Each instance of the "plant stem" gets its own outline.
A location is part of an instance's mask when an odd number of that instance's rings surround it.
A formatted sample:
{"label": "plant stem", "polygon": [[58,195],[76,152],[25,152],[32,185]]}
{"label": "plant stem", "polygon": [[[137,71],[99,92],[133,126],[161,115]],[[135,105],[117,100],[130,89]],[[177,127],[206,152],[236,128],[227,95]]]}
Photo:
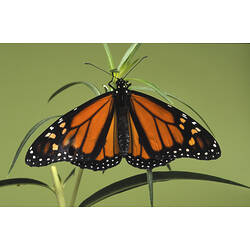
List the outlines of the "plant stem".
{"label": "plant stem", "polygon": [[153,174],[151,169],[148,169],[147,172],[147,180],[149,189],[150,201],[151,207],[153,207]]}
{"label": "plant stem", "polygon": [[71,202],[70,205],[72,207],[74,206],[76,199],[80,184],[83,171],[83,170],[81,167],[78,171],[78,173],[74,189],[72,196]]}
{"label": "plant stem", "polygon": [[54,184],[55,190],[56,195],[59,207],[66,207],[66,205],[64,195],[63,188],[61,183],[59,179],[58,173],[56,168],[57,167],[52,165],[51,168],[51,172]]}

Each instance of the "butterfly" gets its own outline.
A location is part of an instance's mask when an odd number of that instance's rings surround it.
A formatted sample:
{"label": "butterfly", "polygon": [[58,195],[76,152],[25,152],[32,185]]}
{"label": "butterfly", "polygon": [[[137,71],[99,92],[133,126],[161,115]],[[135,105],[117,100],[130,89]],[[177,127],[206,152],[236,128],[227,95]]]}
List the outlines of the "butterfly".
{"label": "butterfly", "polygon": [[153,169],[154,167],[163,166],[176,159],[184,157],[202,160],[213,160],[219,158],[221,155],[219,144],[211,134],[197,122],[189,116],[176,108],[153,97],[140,92],[128,89],[131,85],[129,82],[121,78],[117,78],[116,87],[112,87],[112,91],[108,92],[88,101],[80,106],[75,108],[61,117],[50,126],[36,139],[27,152],[25,161],[30,166],[44,166],[56,162],[63,161],[67,161],[81,168],[85,168],[95,170],[106,170],[119,164],[123,157],[132,166],[142,169]]}

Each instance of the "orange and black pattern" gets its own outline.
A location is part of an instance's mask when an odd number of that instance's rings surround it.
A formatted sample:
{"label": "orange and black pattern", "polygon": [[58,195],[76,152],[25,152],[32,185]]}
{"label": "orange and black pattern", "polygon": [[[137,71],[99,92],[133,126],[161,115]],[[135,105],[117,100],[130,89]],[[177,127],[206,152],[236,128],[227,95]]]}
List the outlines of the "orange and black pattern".
{"label": "orange and black pattern", "polygon": [[213,160],[219,158],[221,154],[220,148],[217,142],[212,135],[197,122],[181,111],[151,96],[135,91],[128,90],[130,85],[124,79],[118,79],[116,83],[116,88],[112,91],[97,97],[74,109],[63,116],[55,122],[38,137],[29,149],[26,155],[26,163],[30,166],[43,166],[60,161],[67,161],[77,166],[94,170],[104,170],[118,165],[124,156],[130,165],[143,169],[151,169],[158,166],[162,166],[178,158],[186,157],[202,160]]}
{"label": "orange and black pattern", "polygon": [[63,161],[68,161],[75,165],[85,168],[96,170],[104,170],[120,163],[121,159],[117,142],[116,122],[116,118],[114,114],[114,102],[112,94],[108,93],[98,97],[74,109],[59,119],[54,123],[41,135],[37,139],[29,149],[26,156],[26,163],[31,166],[44,166],[54,162]]}
{"label": "orange and black pattern", "polygon": [[130,125],[130,146],[128,154],[126,158],[128,163],[139,168],[152,168],[164,165],[178,158],[186,157],[204,160],[210,160],[219,158],[221,154],[219,146],[217,142],[210,133],[190,117],[181,111],[157,99],[142,93],[134,91],[131,92],[131,104],[129,117]]}

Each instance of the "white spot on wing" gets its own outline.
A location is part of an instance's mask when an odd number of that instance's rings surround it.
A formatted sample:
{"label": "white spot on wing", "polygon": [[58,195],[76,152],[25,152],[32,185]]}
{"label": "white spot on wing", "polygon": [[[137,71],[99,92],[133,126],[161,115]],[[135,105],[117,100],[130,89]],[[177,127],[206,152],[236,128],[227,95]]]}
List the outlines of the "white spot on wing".
{"label": "white spot on wing", "polygon": [[201,132],[201,131],[198,127],[194,128],[199,132]]}
{"label": "white spot on wing", "polygon": [[48,133],[44,136],[47,137],[48,137],[52,134],[50,133]]}
{"label": "white spot on wing", "polygon": [[60,118],[58,122],[59,125],[63,120],[63,118]]}

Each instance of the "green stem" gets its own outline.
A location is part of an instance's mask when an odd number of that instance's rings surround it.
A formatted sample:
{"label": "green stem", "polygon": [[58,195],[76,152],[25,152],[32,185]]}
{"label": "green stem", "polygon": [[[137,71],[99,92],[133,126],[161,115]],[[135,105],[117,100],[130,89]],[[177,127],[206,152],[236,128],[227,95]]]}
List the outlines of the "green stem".
{"label": "green stem", "polygon": [[70,205],[72,207],[74,206],[76,199],[80,184],[83,171],[84,170],[80,168],[78,171],[78,173],[74,189],[72,196],[71,202]]}
{"label": "green stem", "polygon": [[147,172],[147,180],[149,189],[150,201],[151,207],[153,207],[153,174],[151,169],[148,169]]}
{"label": "green stem", "polygon": [[51,172],[54,184],[56,195],[59,207],[66,207],[66,205],[64,195],[63,188],[59,178],[58,173],[56,168],[57,167],[52,165],[51,168]]}

